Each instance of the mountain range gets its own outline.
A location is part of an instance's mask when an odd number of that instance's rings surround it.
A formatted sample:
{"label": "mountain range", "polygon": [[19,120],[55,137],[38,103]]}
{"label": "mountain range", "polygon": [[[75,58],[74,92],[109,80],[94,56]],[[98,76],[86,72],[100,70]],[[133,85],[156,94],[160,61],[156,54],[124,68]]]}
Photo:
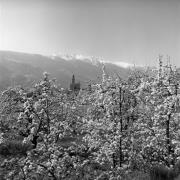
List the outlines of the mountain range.
{"label": "mountain range", "polygon": [[125,68],[115,64],[108,62],[106,62],[94,57],[85,57],[81,55],[60,55],[46,56],[38,54],[32,54],[24,53],[9,51],[0,51],[0,91],[10,86],[21,85],[25,86],[29,86],[34,83],[38,81],[42,78],[43,72],[47,72],[50,73],[51,78],[56,78],[58,84],[59,84],[64,88],[68,88],[71,82],[72,76],[74,74],[77,82],[81,82],[81,87],[86,87],[88,83],[92,83],[99,82],[102,76],[102,67],[104,63],[107,74],[112,76],[117,75],[124,79],[128,76],[131,70],[130,68]]}

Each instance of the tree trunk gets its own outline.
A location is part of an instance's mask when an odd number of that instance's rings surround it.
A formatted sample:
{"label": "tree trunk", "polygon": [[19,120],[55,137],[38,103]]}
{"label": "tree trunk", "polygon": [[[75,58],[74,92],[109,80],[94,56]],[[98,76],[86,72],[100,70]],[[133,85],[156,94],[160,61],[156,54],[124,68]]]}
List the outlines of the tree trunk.
{"label": "tree trunk", "polygon": [[122,153],[122,135],[123,129],[122,114],[122,89],[120,86],[119,93],[119,110],[120,124],[120,133],[119,148],[119,166],[122,167],[122,163],[123,159],[121,158],[123,158]]}
{"label": "tree trunk", "polygon": [[166,138],[167,148],[167,152],[169,156],[171,151],[170,140],[170,122],[171,114],[169,114],[166,122]]}

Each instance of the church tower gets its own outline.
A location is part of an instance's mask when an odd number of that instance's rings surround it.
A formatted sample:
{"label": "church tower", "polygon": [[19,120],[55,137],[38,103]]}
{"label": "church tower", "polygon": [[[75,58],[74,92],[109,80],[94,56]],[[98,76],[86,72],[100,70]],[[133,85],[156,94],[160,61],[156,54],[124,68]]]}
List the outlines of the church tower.
{"label": "church tower", "polygon": [[73,73],[72,80],[72,85],[76,84],[75,83],[75,77]]}
{"label": "church tower", "polygon": [[72,80],[72,81],[70,85],[70,90],[74,91],[79,92],[80,88],[80,83],[76,83],[75,80],[75,76],[73,73]]}

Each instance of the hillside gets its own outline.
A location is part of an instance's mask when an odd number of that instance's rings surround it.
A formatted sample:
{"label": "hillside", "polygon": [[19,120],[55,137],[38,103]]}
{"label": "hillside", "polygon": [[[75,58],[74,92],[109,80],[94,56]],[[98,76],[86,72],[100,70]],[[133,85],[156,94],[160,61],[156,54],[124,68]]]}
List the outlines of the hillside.
{"label": "hillside", "polygon": [[[61,84],[61,87],[68,88],[71,81],[72,75],[75,74],[76,80],[81,83],[82,87],[85,87],[89,81],[93,82],[97,82],[100,80],[102,72],[102,63],[96,59],[92,59],[84,58],[84,59],[76,57],[72,57],[71,60],[67,60],[67,59],[60,56],[56,56],[50,57],[37,54],[31,54],[15,52],[7,51],[0,51],[0,90],[12,85],[22,85],[27,86],[35,82],[41,78],[44,71],[46,71],[50,73],[53,78],[54,76],[57,80],[57,83]],[[106,65],[106,70],[109,75],[113,75],[118,74],[120,77],[125,78],[127,77],[130,71],[129,69],[118,66],[114,64],[109,63],[105,63]]]}

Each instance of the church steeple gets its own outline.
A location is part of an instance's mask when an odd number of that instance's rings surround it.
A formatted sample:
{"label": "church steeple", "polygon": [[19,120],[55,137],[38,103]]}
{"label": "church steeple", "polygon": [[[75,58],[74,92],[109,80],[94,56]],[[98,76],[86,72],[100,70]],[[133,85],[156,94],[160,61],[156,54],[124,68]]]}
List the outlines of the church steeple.
{"label": "church steeple", "polygon": [[73,73],[72,80],[72,81],[70,85],[70,90],[75,91],[77,91],[77,93],[80,89],[80,83],[76,83],[75,80],[75,75]]}
{"label": "church steeple", "polygon": [[75,77],[73,73],[72,80],[72,84],[75,84]]}

